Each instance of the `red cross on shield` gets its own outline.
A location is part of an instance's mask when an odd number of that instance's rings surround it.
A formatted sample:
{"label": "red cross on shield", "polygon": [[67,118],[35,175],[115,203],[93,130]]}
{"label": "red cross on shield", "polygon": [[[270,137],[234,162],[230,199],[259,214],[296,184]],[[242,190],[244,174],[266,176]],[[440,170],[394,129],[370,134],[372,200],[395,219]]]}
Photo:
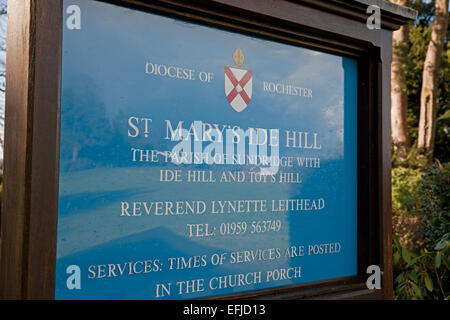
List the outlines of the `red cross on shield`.
{"label": "red cross on shield", "polygon": [[246,108],[250,102],[252,95],[252,72],[251,70],[235,67],[225,67],[225,93],[228,101],[230,105],[235,111],[240,112]]}

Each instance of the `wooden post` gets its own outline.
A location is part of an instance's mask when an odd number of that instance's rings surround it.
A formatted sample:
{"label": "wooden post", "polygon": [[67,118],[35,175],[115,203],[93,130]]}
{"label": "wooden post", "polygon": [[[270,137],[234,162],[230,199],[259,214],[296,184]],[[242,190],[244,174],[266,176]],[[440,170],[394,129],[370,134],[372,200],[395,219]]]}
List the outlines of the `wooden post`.
{"label": "wooden post", "polygon": [[7,83],[5,125],[4,187],[1,231],[2,245],[0,271],[0,297],[11,299],[52,299],[54,290],[54,275],[56,255],[56,228],[58,188],[59,130],[59,92],[61,33],[61,0],[22,0],[9,2],[8,11],[8,32]]}

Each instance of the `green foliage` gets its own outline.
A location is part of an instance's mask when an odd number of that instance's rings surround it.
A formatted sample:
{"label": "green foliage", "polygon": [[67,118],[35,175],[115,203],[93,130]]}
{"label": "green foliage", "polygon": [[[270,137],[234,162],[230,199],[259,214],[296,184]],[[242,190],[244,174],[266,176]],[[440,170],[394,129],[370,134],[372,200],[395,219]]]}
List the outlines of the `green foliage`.
{"label": "green foliage", "polygon": [[414,214],[421,216],[424,227],[424,243],[428,250],[432,250],[435,246],[437,239],[442,239],[450,230],[450,162],[443,166],[439,165],[430,166],[424,175],[417,195],[417,202]]}
{"label": "green foliage", "polygon": [[392,172],[392,200],[394,233],[393,237],[394,295],[396,299],[450,299],[450,163],[450,48],[448,44],[450,23],[441,61],[438,88],[438,101],[434,157],[440,160],[444,165],[437,164],[420,171],[427,167],[425,158],[419,157],[420,151],[417,147],[418,126],[420,111],[420,100],[424,62],[431,34],[431,27],[434,17],[434,1],[411,0],[410,5],[420,13],[418,19],[409,25],[409,42],[398,51],[404,55],[408,97],[408,110],[407,117],[412,146],[407,162],[400,164],[404,167],[394,168]]}
{"label": "green foliage", "polygon": [[[449,104],[447,104],[447,108],[443,114],[437,118],[435,144],[435,156],[440,159],[442,159],[447,162],[450,158],[450,110],[448,107]],[[450,79],[447,80],[447,85],[450,85]]]}
{"label": "green foliage", "polygon": [[[422,81],[423,68],[426,54],[431,34],[431,25],[433,21],[434,11],[434,1],[412,0],[409,5],[414,9],[418,10],[419,14],[418,19],[409,25],[409,41],[402,53],[406,56],[405,69],[407,82],[408,102],[408,107],[407,116],[409,132],[413,144],[417,141],[419,116],[420,112],[420,100]],[[442,162],[450,162],[450,129],[450,121],[448,114],[450,107],[450,48],[447,41],[450,37],[450,25],[449,23],[447,34],[447,40],[444,45],[440,68],[438,88],[438,94],[439,98],[438,105],[434,156]],[[417,150],[413,148],[410,158],[415,158]]]}
{"label": "green foliage", "polygon": [[420,235],[422,239],[421,244],[409,249],[401,242],[401,235],[394,233],[393,253],[394,271],[394,293],[396,299],[450,299],[450,276],[449,272],[450,264],[450,163],[442,165],[438,164],[432,166],[423,174],[414,169],[398,168],[393,171],[393,210],[395,215],[404,210],[411,216],[420,218]]}
{"label": "green foliage", "polygon": [[416,201],[416,191],[418,187],[421,180],[421,173],[419,169],[415,169],[403,167],[399,167],[392,170],[392,209],[395,214],[399,213],[403,211],[410,212],[413,208]]}
{"label": "green foliage", "polygon": [[408,250],[400,244],[398,237],[394,235],[393,255],[395,279],[394,280],[394,293],[396,299],[450,299],[449,283],[449,278],[448,271],[450,267],[450,240],[449,242],[450,233],[447,233],[439,240],[431,251],[425,248],[413,250]]}

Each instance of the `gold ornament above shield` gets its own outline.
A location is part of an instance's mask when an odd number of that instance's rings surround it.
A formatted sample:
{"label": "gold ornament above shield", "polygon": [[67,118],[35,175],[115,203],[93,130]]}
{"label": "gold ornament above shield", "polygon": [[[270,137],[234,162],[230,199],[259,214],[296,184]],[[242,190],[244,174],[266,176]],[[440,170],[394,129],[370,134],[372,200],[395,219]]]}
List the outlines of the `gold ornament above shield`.
{"label": "gold ornament above shield", "polygon": [[242,66],[244,62],[245,57],[243,52],[241,48],[238,46],[234,52],[233,55],[233,57],[235,64],[236,65],[240,67],[242,67]]}

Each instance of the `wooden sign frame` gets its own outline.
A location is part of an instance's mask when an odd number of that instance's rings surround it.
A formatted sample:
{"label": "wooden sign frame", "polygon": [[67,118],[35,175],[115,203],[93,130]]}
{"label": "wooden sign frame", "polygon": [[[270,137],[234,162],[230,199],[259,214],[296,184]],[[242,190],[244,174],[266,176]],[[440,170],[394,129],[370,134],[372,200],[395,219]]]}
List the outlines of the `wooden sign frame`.
{"label": "wooden sign frame", "polygon": [[[381,29],[371,30],[366,26],[368,1],[358,0],[305,0],[300,2],[281,0],[248,1],[230,0],[196,1],[166,0],[152,1],[120,0],[109,2],[264,38],[355,58],[358,64],[358,276],[217,297],[223,299],[246,298],[273,299],[391,299],[393,288],[392,269],[390,104],[390,69],[392,49],[392,31],[414,18],[414,11],[381,3]],[[4,175],[3,203],[1,215],[0,299],[54,299],[58,200],[62,26],[64,15],[61,0],[11,0],[8,4],[7,66]],[[366,268],[370,265],[379,265],[383,273],[381,290],[369,290],[366,286]]]}

